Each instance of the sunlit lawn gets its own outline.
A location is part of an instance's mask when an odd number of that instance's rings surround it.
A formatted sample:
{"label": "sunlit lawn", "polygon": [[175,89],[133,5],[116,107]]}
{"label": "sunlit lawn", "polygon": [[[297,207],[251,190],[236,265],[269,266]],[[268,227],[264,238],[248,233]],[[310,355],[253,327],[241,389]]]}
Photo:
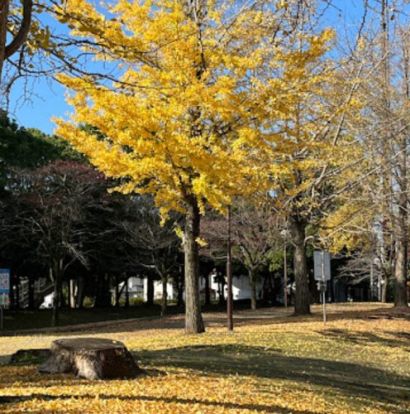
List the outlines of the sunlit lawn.
{"label": "sunlit lawn", "polygon": [[[325,413],[410,413],[410,319],[388,319],[373,309],[381,305],[341,305],[329,307],[332,312],[326,328],[320,320],[319,308],[314,308],[314,317],[298,318],[288,316],[284,310],[265,309],[256,313],[242,312],[238,315],[235,333],[227,333],[223,326],[224,316],[220,314],[207,314],[208,327],[207,333],[196,336],[183,335],[181,316],[153,321],[132,321],[115,324],[110,328],[80,333],[88,336],[95,335],[124,341],[148,374],[133,380],[100,381],[94,382],[78,379],[70,375],[47,376],[38,374],[35,366],[18,366],[6,365],[0,368],[0,413],[159,413],[289,413],[300,414]],[[0,337],[0,356],[5,363],[8,356],[18,349],[48,347],[54,336]]]}

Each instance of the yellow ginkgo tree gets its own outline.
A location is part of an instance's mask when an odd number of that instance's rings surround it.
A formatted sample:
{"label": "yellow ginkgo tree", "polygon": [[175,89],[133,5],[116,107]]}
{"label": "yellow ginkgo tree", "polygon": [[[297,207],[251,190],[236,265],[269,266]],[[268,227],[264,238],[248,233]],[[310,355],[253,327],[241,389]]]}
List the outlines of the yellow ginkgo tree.
{"label": "yellow ginkgo tree", "polygon": [[[58,79],[73,92],[68,99],[75,110],[70,120],[57,120],[57,133],[86,155],[97,168],[119,183],[115,190],[128,194],[137,193],[151,193],[165,220],[170,210],[183,213],[186,219],[182,236],[185,259],[186,332],[201,333],[204,327],[200,311],[198,255],[200,216],[207,204],[223,213],[233,195],[249,192],[258,180],[259,173],[255,148],[250,158],[248,139],[254,140],[257,124],[253,119],[253,109],[256,105],[252,80],[264,59],[263,38],[272,38],[277,27],[273,23],[276,10],[270,6],[243,8],[234,2],[177,1],[171,0],[133,2],[120,0],[104,10],[84,0],[73,0],[56,9],[56,16],[71,27],[72,35],[90,40],[87,52],[121,73],[117,81],[110,84],[98,83],[92,76],[77,78],[61,75]],[[84,123],[94,128],[81,128]]]}
{"label": "yellow ginkgo tree", "polygon": [[[198,244],[200,240],[200,217],[207,205],[223,213],[234,196],[264,193],[276,183],[272,178],[285,167],[277,161],[276,153],[284,154],[289,147],[277,130],[285,125],[295,107],[295,97],[307,80],[306,63],[325,53],[329,32],[306,38],[305,47],[296,53],[287,46],[286,39],[293,30],[290,2],[273,1],[248,4],[240,2],[193,0],[115,1],[104,7],[85,0],[70,0],[54,10],[60,21],[69,24],[72,36],[80,38],[86,54],[92,54],[100,66],[105,64],[115,82],[100,82],[93,76],[78,78],[61,75],[58,79],[72,91],[69,100],[75,110],[70,120],[58,120],[57,132],[87,156],[94,165],[108,176],[119,181],[116,190],[125,193],[151,193],[165,220],[169,211],[180,211],[186,218],[182,236],[185,258],[186,331],[198,333],[204,330],[200,309],[198,261]],[[297,127],[288,122],[287,130]],[[93,128],[81,128],[85,123]],[[321,79],[311,81],[317,85]]]}

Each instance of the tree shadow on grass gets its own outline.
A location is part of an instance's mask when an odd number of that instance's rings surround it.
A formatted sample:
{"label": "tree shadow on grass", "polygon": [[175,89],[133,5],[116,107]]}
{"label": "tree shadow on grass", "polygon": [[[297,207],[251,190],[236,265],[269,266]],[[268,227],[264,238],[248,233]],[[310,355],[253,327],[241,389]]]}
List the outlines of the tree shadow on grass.
{"label": "tree shadow on grass", "polygon": [[[410,400],[410,378],[374,368],[352,363],[284,355],[273,349],[240,345],[216,345],[214,346],[194,346],[152,351],[140,351],[135,355],[149,370],[156,366],[185,368],[200,372],[205,375],[220,375],[237,374],[243,376],[255,376],[261,378],[293,381],[299,383],[301,388],[307,384],[318,388],[318,392],[328,392],[331,398],[337,398],[337,394],[342,394],[351,399],[358,398],[358,404],[389,404],[388,411],[395,414],[406,414]],[[143,396],[119,396],[107,394],[98,396],[102,399],[114,399],[185,404],[199,404],[211,407],[223,407],[233,409],[248,409],[261,412],[285,414],[289,412],[287,408],[257,404],[240,404],[232,402],[203,400],[179,397]],[[79,398],[94,398],[94,395],[51,395],[46,392],[27,396],[0,396],[0,404],[12,404],[33,399],[52,400]],[[314,414],[314,406],[311,411],[291,410],[295,414]],[[69,384],[84,384],[81,380],[66,378]]]}
{"label": "tree shadow on grass", "polygon": [[332,389],[350,398],[359,397],[377,402],[394,404],[399,408],[396,412],[407,412],[399,409],[401,403],[410,403],[410,378],[397,375],[375,368],[352,363],[290,356],[286,356],[271,349],[239,345],[217,345],[215,346],[197,346],[185,347],[156,351],[147,351],[139,352],[136,356],[145,363],[164,366],[181,367],[200,371],[206,374],[234,374],[271,379],[289,380]]}
{"label": "tree shadow on grass", "polygon": [[[273,405],[233,403],[224,401],[205,400],[193,398],[165,397],[149,396],[122,396],[106,394],[99,394],[98,397],[101,400],[109,400],[134,401],[166,403],[185,404],[190,406],[195,405],[201,405],[209,407],[221,407],[225,409],[244,410],[251,410],[265,413],[280,414],[309,414],[315,414],[316,411],[292,409],[290,412],[288,408]],[[67,394],[58,395],[44,394],[32,394],[28,396],[8,396],[0,397],[0,406],[3,404],[10,404],[33,400],[33,399],[47,401],[81,399],[95,399],[95,395],[89,394],[84,394],[80,396]],[[54,410],[50,411],[42,409],[41,413],[54,412]]]}
{"label": "tree shadow on grass", "polygon": [[389,331],[389,335],[394,337],[386,337],[382,336],[369,332],[355,332],[342,329],[327,329],[323,331],[317,331],[323,336],[338,340],[342,340],[354,344],[363,345],[370,344],[374,344],[396,348],[402,348],[406,349],[410,352],[410,334],[402,332],[393,333]]}

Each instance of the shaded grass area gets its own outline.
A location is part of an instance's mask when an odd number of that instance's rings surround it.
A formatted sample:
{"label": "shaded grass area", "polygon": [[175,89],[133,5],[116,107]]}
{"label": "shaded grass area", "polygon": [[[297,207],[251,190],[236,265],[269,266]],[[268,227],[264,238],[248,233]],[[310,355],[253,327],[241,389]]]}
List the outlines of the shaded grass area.
{"label": "shaded grass area", "polygon": [[[153,317],[159,317],[161,314],[161,306],[157,304],[152,305],[142,304],[125,307],[90,308],[76,309],[64,308],[60,310],[60,318],[59,327],[65,326],[116,320]],[[51,327],[51,322],[52,318],[50,309],[22,310],[8,310],[4,311],[4,327],[3,332],[47,328]],[[224,311],[226,305],[215,303],[207,306],[203,306],[203,312],[209,312]],[[167,315],[175,315],[184,313],[184,308],[179,307],[171,303],[167,309]],[[249,309],[250,305],[249,300],[235,301],[235,310]]]}
{"label": "shaded grass area", "polygon": [[[62,309],[60,313],[60,319],[59,326],[63,326],[123,319],[160,316],[160,305],[149,306],[143,305],[138,305],[127,308],[95,308],[73,309]],[[51,326],[51,310],[47,309],[29,310],[5,311],[4,322],[4,330],[8,331],[30,329],[47,328]],[[169,306],[169,314],[178,313],[179,309],[175,306]]]}
{"label": "shaded grass area", "polygon": [[[280,406],[259,404],[254,403],[248,404],[228,402],[221,402],[192,398],[166,397],[144,396],[119,396],[107,393],[99,395],[99,400],[104,401],[109,401],[113,399],[121,402],[136,403],[144,403],[148,402],[160,405],[166,404],[170,404],[188,408],[200,406],[210,410],[205,412],[214,412],[213,410],[222,409],[225,413],[227,409],[237,413],[246,411],[249,412],[280,414],[315,414],[317,411],[292,409],[291,412],[286,408]],[[48,394],[34,394],[28,397],[0,397],[0,404],[2,404],[25,401],[29,402],[33,400],[57,401],[72,400],[77,398],[70,394],[55,396]],[[95,396],[90,394],[81,395],[80,402],[82,398],[95,399]],[[44,413],[55,413],[55,411],[45,409]],[[153,414],[159,411],[151,411]],[[177,411],[182,413],[186,411]],[[205,411],[200,411],[199,414],[203,412]],[[78,411],[72,411],[73,413]]]}

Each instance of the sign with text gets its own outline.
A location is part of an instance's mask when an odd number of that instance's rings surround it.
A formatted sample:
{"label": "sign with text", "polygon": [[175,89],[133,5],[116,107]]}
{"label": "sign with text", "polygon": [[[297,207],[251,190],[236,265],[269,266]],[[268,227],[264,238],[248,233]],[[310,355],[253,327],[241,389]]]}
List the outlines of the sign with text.
{"label": "sign with text", "polygon": [[330,259],[330,253],[325,251],[314,251],[314,276],[315,280],[320,281],[326,281],[330,280],[331,276]]}
{"label": "sign with text", "polygon": [[7,294],[7,296],[10,292],[10,269],[6,269],[2,268],[1,270],[0,268],[0,294]]}

